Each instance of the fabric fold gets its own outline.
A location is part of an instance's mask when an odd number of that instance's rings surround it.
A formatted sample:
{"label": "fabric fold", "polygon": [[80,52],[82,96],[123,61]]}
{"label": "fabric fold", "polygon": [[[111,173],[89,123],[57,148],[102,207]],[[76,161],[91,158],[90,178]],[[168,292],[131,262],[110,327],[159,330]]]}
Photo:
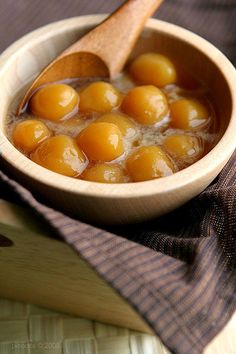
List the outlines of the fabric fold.
{"label": "fabric fold", "polygon": [[236,164],[236,152],[215,182],[196,198],[178,210],[162,218],[142,224],[115,228],[109,232],[81,222],[71,218],[41,203],[27,190],[0,171],[0,178],[2,187],[7,188],[37,212],[79,255],[123,297],[127,300],[173,353],[180,354],[199,354],[207,344],[223,327],[236,309]]}

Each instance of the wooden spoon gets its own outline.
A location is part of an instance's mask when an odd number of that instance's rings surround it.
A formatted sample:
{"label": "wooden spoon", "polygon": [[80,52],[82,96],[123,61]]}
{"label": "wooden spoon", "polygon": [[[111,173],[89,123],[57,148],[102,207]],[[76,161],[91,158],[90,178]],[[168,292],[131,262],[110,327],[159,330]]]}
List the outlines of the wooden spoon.
{"label": "wooden spoon", "polygon": [[28,90],[20,103],[17,111],[17,115],[21,114],[32,94],[37,88],[44,84],[63,80],[68,78],[89,77],[114,77],[121,71],[135,44],[135,43],[143,28],[147,19],[152,15],[162,2],[164,0],[129,0],[103,22],[88,33],[67,49],[49,64],[39,75],[34,81]]}

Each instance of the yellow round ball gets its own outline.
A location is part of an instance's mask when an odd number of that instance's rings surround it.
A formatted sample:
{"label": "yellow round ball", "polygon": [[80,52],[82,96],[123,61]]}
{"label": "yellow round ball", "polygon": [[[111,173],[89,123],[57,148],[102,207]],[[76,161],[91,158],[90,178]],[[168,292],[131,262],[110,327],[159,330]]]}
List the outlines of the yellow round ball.
{"label": "yellow round ball", "polygon": [[81,178],[85,180],[90,181],[102,183],[120,183],[124,182],[124,175],[122,169],[117,165],[111,165],[100,163],[86,169]]}
{"label": "yellow round ball", "polygon": [[124,136],[126,135],[133,136],[135,133],[135,125],[131,120],[130,118],[124,115],[116,113],[108,113],[104,115],[103,115],[95,121],[98,122],[105,122],[115,124],[120,130]]}
{"label": "yellow round ball", "polygon": [[145,84],[154,85],[158,87],[163,87],[167,85],[176,83],[177,79],[177,74],[175,66],[171,60],[165,56],[160,54],[152,53],[145,53],[136,58],[131,64],[129,70],[131,76],[141,84]]}
{"label": "yellow round ball", "polygon": [[163,146],[168,153],[181,165],[185,165],[191,164],[198,160],[202,156],[203,152],[203,144],[200,139],[194,136],[187,135],[183,134],[177,134],[175,135],[167,136],[163,143]]}
{"label": "yellow round ball", "polygon": [[96,112],[100,113],[104,113],[109,112],[114,108],[118,106],[120,102],[120,94],[110,83],[102,82],[94,82],[88,86],[80,92],[80,103],[79,108],[81,112],[86,113]]}
{"label": "yellow round ball", "polygon": [[159,122],[167,115],[168,111],[168,104],[167,99],[163,92],[159,89],[151,85],[146,86],[139,86],[134,88],[127,94],[123,100],[121,107],[122,111],[133,118],[139,123],[145,125],[153,125]]}
{"label": "yellow round ball", "polygon": [[17,124],[14,129],[12,135],[13,142],[16,147],[26,153],[30,153],[43,141],[47,138],[50,137],[51,133],[50,131],[44,123],[38,120],[34,119],[30,119],[28,120],[22,121]]}
{"label": "yellow round ball", "polygon": [[53,171],[66,176],[73,177],[80,175],[83,172],[87,165],[87,160],[84,154],[78,147],[75,140],[68,136],[64,135],[58,135],[48,139],[41,144],[30,156],[33,161],[41,166]]}
{"label": "yellow round ball", "polygon": [[79,96],[77,92],[71,86],[63,84],[49,84],[39,89],[33,96],[30,101],[29,107],[31,112],[35,115],[42,118],[54,121],[58,121],[64,118],[73,112],[78,110]]}
{"label": "yellow round ball", "polygon": [[175,101],[170,105],[171,119],[171,127],[184,130],[194,130],[199,129],[205,126],[208,121],[209,121],[210,115],[208,108],[203,103],[196,99],[180,99]]}
{"label": "yellow round ball", "polygon": [[123,137],[119,128],[115,125],[111,123],[101,122],[96,122],[91,124],[87,127],[81,131],[77,138],[77,142],[79,146],[84,152],[88,158],[92,161],[111,161],[117,158],[124,153]]}
{"label": "yellow round ball", "polygon": [[137,149],[132,155],[127,158],[126,164],[127,170],[131,178],[135,182],[144,181],[166,176],[173,174],[175,172],[175,168],[172,162],[160,146],[145,146]]}

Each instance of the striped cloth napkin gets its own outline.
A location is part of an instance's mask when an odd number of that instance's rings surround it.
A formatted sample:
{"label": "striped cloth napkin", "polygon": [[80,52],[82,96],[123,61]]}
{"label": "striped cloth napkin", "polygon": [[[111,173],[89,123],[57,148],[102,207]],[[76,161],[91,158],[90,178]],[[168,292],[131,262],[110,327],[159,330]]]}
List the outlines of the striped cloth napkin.
{"label": "striped cloth napkin", "polygon": [[[73,219],[45,205],[29,191],[19,184],[0,167],[0,197],[10,199],[16,202],[22,201],[39,213],[60,235],[70,245],[112,286],[134,307],[153,329],[173,354],[200,354],[207,344],[223,327],[236,309],[236,152],[227,165],[215,181],[195,199],[172,213],[151,222],[136,225],[117,227],[109,230],[100,229]],[[236,37],[236,0],[167,0],[158,13],[158,17],[179,24],[196,32],[209,39],[227,54],[236,63],[235,41]],[[17,36],[47,22],[76,14],[109,12],[122,3],[118,0],[100,1],[51,0],[50,2],[39,0],[11,0],[0,5],[0,32],[1,46],[5,46]],[[11,19],[11,27],[8,21],[9,15]]]}

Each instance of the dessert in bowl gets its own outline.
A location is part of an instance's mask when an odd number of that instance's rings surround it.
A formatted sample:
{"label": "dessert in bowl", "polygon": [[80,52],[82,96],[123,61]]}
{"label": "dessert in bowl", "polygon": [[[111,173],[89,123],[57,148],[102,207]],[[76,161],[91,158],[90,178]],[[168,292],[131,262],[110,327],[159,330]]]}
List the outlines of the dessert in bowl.
{"label": "dessert in bowl", "polygon": [[[3,54],[1,62],[1,158],[6,167],[13,171],[15,177],[31,189],[41,194],[52,204],[79,217],[101,223],[126,223],[142,221],[156,217],[181,205],[202,191],[220,171],[231,155],[236,145],[233,133],[235,129],[235,70],[225,56],[203,39],[179,27],[157,20],[149,20],[132,54],[128,66],[131,79],[124,76],[112,84],[112,88],[117,92],[117,101],[112,109],[102,110],[98,115],[90,114],[85,93],[95,84],[100,84],[99,93],[103,90],[101,84],[111,85],[106,82],[84,83],[80,88],[69,82],[63,84],[76,91],[80,99],[79,111],[60,121],[61,135],[55,128],[55,119],[51,117],[43,117],[42,111],[37,111],[36,99],[32,96],[29,113],[35,115],[16,118],[9,124],[9,113],[13,112],[17,93],[56,55],[89,29],[101,21],[103,16],[86,16],[53,24],[38,30],[17,42]],[[173,74],[171,82],[161,83],[159,89],[148,73],[142,74],[142,56],[161,56],[174,63],[178,63],[188,73],[192,74],[204,85],[181,88]],[[48,144],[55,144],[55,140],[66,139],[62,144],[72,144],[81,163],[74,174],[74,168],[62,172],[55,163],[55,154],[52,158],[54,167],[42,157]],[[30,120],[41,128],[43,140],[32,147],[22,146],[16,132],[21,124],[29,124]],[[162,111],[156,120],[152,121],[153,116],[136,113],[142,105],[139,94],[145,89],[146,95],[153,95],[162,99]],[[109,141],[109,130],[120,142],[115,150],[110,151],[108,147],[89,146],[88,141],[93,142],[100,131],[108,137],[105,142]],[[190,110],[189,105],[199,114],[199,122],[194,127],[178,118],[179,112],[183,118],[185,112]],[[127,142],[121,127],[135,137]],[[122,127],[116,121],[119,117],[124,123]],[[81,126],[82,113],[87,115]],[[72,134],[65,134],[69,130]],[[131,149],[129,144],[132,139]]]}

